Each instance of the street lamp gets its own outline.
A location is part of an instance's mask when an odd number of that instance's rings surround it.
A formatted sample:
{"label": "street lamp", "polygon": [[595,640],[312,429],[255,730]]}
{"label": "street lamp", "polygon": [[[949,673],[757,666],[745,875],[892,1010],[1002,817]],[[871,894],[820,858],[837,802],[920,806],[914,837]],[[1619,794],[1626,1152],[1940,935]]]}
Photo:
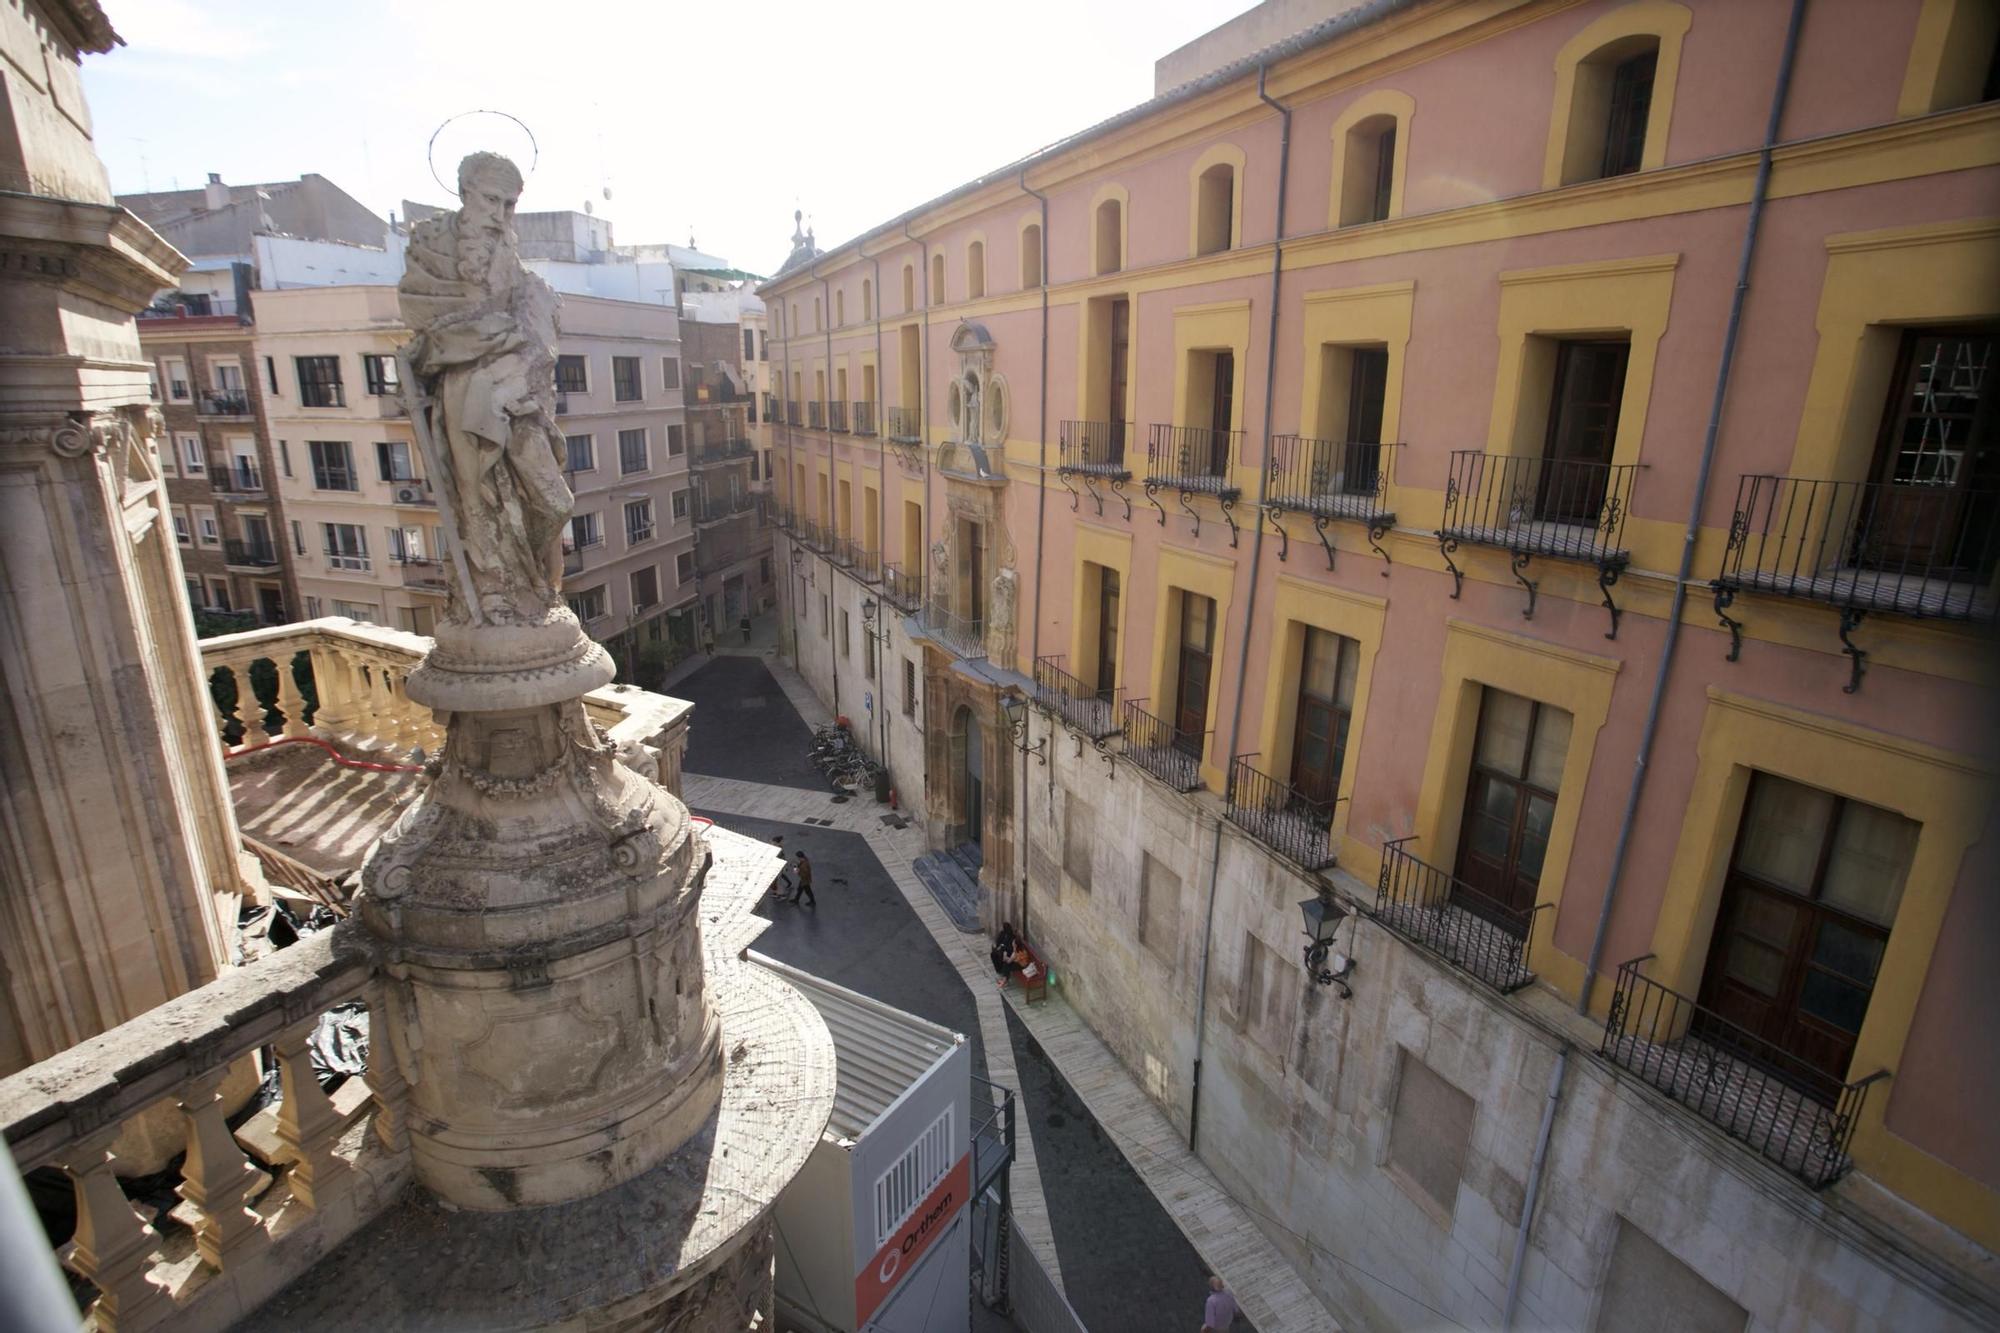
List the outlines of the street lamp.
{"label": "street lamp", "polygon": [[1347,913],[1326,895],[1300,902],[1308,942],[1304,947],[1304,963],[1308,976],[1318,985],[1338,985],[1343,998],[1352,998],[1352,993],[1347,981],[1355,966],[1354,958],[1331,950],[1337,929]]}
{"label": "street lamp", "polygon": [[1039,764],[1046,766],[1047,758],[1045,753],[1049,738],[1045,736],[1031,745],[1026,742],[1031,712],[1026,700],[1019,695],[1008,694],[1001,699],[1001,707],[1009,727],[1012,746],[1025,755],[1031,753],[1036,754]]}

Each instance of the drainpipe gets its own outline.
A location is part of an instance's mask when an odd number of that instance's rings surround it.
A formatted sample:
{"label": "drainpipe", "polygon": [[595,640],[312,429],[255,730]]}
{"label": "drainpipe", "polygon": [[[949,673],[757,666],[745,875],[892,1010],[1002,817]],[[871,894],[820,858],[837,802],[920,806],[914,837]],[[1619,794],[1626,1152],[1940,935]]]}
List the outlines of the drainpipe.
{"label": "drainpipe", "polygon": [[[821,316],[826,355],[826,389],[830,392],[833,386],[834,372],[831,339],[832,302],[829,283],[817,274],[817,258],[809,262],[808,277],[821,283],[823,300]],[[829,467],[829,502],[830,518],[839,517],[833,507],[837,502],[837,466],[831,438],[829,409],[823,401],[823,425],[828,433],[827,452]],[[839,655],[831,647],[829,631],[829,674],[832,684],[832,711],[837,719],[840,715]],[[832,566],[830,556],[826,564],[829,580],[826,596],[829,603],[828,617],[830,623],[835,582],[832,575]]]}
{"label": "drainpipe", "polygon": [[[1263,399],[1263,438],[1259,472],[1257,523],[1252,547],[1248,593],[1245,599],[1236,675],[1236,689],[1225,757],[1232,767],[1239,740],[1248,671],[1249,644],[1253,627],[1264,534],[1262,506],[1267,494],[1271,445],[1285,213],[1288,187],[1291,110],[1265,93],[1267,65],[1258,66],[1257,96],[1280,115],[1280,166],[1278,176],[1274,242],[1270,284],[1265,385]],[[1189,1150],[1197,1153],[1197,1146],[1208,973],[1218,886],[1223,820],[1216,821],[1198,973],[1195,1047],[1190,1091]]]}
{"label": "drainpipe", "polygon": [[[886,523],[886,443],[880,398],[886,372],[883,362],[882,330],[880,312],[882,299],[881,292],[879,256],[871,256],[873,276],[873,308],[870,312],[874,324],[877,375],[874,424],[878,450],[878,512],[877,549],[878,573]],[[876,710],[880,732],[880,762],[885,770],[889,768],[888,736],[889,720],[884,687],[888,674],[885,651],[890,641],[887,598],[877,594],[877,627],[881,630],[877,651]]]}
{"label": "drainpipe", "polygon": [[[1041,294],[1039,429],[1036,522],[1036,546],[1033,593],[1034,610],[1030,632],[1030,678],[1039,655],[1039,633],[1041,613],[1047,465],[1046,452],[1047,429],[1049,332],[1048,197],[1027,184],[1025,164],[1020,170],[1019,185],[1023,192],[1038,200],[1040,208],[1039,245],[1039,271]],[[1022,853],[1021,876],[1021,932],[1027,935],[1029,910],[1029,877],[1026,851],[1028,834],[1027,802],[1028,784],[1027,751],[1022,750],[1022,812],[1019,825]],[[1054,768],[1050,766],[1050,808],[1052,817]],[[1049,749],[1055,749],[1053,728],[1049,738]]]}
{"label": "drainpipe", "polygon": [[1529,1237],[1564,1078],[1570,1049],[1566,1042],[1558,1051],[1550,1076],[1516,1236],[1505,1301],[1502,1326],[1503,1333],[1513,1330]]}
{"label": "drainpipe", "polygon": [[[930,560],[930,532],[934,516],[931,495],[931,471],[928,447],[929,404],[927,370],[929,359],[929,312],[931,301],[929,286],[928,242],[912,235],[909,220],[904,220],[903,231],[906,241],[919,245],[919,271],[924,297],[922,308],[919,365],[919,451],[924,460],[923,519],[922,549],[917,553],[918,567],[926,575],[917,613],[921,622],[930,598],[935,595],[935,590],[926,586],[935,577]],[[930,734],[928,727],[923,731],[925,782],[925,822],[928,830],[928,769]],[[923,686],[926,711],[928,706],[929,683],[927,677]]]}
{"label": "drainpipe", "polygon": [[1793,1],[1751,199],[1721,355],[1666,628],[1666,638],[1653,681],[1649,705],[1616,840],[1612,866],[1609,873],[1577,1003],[1577,1011],[1587,1015],[1642,793],[1674,657],[1718,436],[1772,168],[1772,158],[1792,74],[1806,0]]}

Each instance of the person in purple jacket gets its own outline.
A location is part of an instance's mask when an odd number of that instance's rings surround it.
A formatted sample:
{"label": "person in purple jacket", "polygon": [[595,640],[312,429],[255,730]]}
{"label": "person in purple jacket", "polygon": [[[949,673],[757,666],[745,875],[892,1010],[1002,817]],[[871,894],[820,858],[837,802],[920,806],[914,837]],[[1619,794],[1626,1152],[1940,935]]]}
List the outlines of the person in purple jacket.
{"label": "person in purple jacket", "polygon": [[1210,1278],[1211,1293],[1206,1299],[1202,1333],[1224,1333],[1233,1326],[1239,1313],[1239,1307],[1233,1295],[1229,1292],[1223,1279],[1218,1275]]}

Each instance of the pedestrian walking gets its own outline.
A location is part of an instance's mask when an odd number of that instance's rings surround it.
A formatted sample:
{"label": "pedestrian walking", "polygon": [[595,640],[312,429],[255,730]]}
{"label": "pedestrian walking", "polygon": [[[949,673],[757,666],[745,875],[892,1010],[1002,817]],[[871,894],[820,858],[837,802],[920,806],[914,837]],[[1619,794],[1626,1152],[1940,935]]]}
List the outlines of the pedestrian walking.
{"label": "pedestrian walking", "polygon": [[1221,1277],[1217,1275],[1210,1278],[1211,1294],[1206,1298],[1202,1333],[1223,1333],[1233,1327],[1239,1314],[1238,1304]]}
{"label": "pedestrian walking", "polygon": [[750,616],[746,615],[741,619],[740,626],[743,642],[747,645],[752,639],[752,622]]}
{"label": "pedestrian walking", "polygon": [[816,900],[812,884],[812,865],[807,855],[802,852],[797,855],[795,867],[797,886],[791,900],[801,905],[810,904],[816,908]]}
{"label": "pedestrian walking", "polygon": [[784,835],[775,835],[772,840],[780,851],[781,859],[780,869],[771,886],[770,891],[772,897],[780,901],[785,901],[789,893],[795,893],[796,889],[789,867],[783,860]]}

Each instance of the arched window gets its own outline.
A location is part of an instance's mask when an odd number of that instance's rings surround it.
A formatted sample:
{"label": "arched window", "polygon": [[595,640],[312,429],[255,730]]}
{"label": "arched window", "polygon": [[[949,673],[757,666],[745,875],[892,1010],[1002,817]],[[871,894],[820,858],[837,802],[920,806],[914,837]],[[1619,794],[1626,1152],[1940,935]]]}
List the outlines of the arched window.
{"label": "arched window", "polygon": [[1414,101],[1406,94],[1392,90],[1378,90],[1353,102],[1336,120],[1332,128],[1334,159],[1330,224],[1337,227],[1360,225],[1402,215],[1408,126],[1414,111]]}
{"label": "arched window", "polygon": [[1123,204],[1120,198],[1108,198],[1098,204],[1095,211],[1094,273],[1099,275],[1120,272],[1123,267]]}
{"label": "arched window", "polygon": [[1610,12],[1578,33],[1559,52],[1556,64],[1556,97],[1542,183],[1549,188],[1659,168],[1665,161],[1668,125],[1682,39],[1692,20],[1689,9],[1670,0],[1641,0]]}
{"label": "arched window", "polygon": [[945,260],[942,254],[932,255],[931,266],[931,288],[928,302],[932,305],[942,305],[945,300]]}
{"label": "arched window", "polygon": [[1204,169],[1197,179],[1195,254],[1204,255],[1229,250],[1234,243],[1233,228],[1236,172],[1233,164],[1219,163]]}
{"label": "arched window", "polygon": [[837,290],[834,294],[836,327],[845,327],[846,321],[844,299],[844,290]]}
{"label": "arched window", "polygon": [[969,243],[966,253],[966,291],[967,299],[977,299],[985,295],[985,253],[983,240],[975,240]]}
{"label": "arched window", "polygon": [[1033,288],[1041,286],[1044,280],[1042,269],[1042,233],[1039,223],[1030,223],[1022,228],[1020,236],[1020,264],[1021,284],[1023,288]]}
{"label": "arched window", "polygon": [[822,298],[816,295],[813,299],[814,331],[818,332],[824,330]]}
{"label": "arched window", "polygon": [[864,277],[861,287],[862,309],[862,320],[869,321],[874,319],[872,281]]}
{"label": "arched window", "polygon": [[903,307],[905,312],[914,310],[917,305],[915,293],[916,272],[913,264],[905,263],[902,269],[902,285]]}

